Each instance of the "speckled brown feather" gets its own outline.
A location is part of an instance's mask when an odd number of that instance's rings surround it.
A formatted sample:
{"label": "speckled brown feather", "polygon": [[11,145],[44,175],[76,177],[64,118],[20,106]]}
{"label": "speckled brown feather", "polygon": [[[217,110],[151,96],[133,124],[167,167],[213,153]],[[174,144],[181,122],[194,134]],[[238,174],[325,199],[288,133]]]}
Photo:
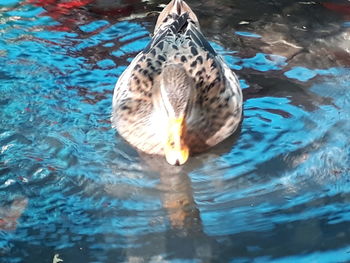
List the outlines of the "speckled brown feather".
{"label": "speckled brown feather", "polygon": [[159,83],[159,76],[165,65],[178,64],[182,65],[194,82],[196,87],[197,95],[195,105],[195,110],[187,120],[188,133],[185,139],[192,153],[203,151],[225,139],[235,131],[240,121],[242,113],[242,95],[237,78],[220,56],[219,57],[203,36],[200,30],[196,16],[183,0],[172,0],[158,18],[154,37],[150,43],[132,62],[119,79],[115,88],[113,102],[112,124],[125,139],[132,145],[145,153],[164,155],[163,150],[160,131],[161,116],[154,110],[153,99]]}

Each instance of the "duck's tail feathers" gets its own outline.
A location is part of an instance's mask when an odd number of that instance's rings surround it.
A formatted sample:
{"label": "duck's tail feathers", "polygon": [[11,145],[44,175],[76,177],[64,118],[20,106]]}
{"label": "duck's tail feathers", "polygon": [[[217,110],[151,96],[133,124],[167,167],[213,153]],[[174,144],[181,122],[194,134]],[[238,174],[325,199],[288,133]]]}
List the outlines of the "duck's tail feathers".
{"label": "duck's tail feathers", "polygon": [[161,28],[163,28],[168,25],[172,24],[175,20],[183,14],[186,13],[188,14],[190,20],[198,27],[199,27],[199,25],[197,17],[195,14],[187,4],[185,1],[181,0],[172,0],[163,10],[160,14],[157,21],[155,29],[155,33]]}

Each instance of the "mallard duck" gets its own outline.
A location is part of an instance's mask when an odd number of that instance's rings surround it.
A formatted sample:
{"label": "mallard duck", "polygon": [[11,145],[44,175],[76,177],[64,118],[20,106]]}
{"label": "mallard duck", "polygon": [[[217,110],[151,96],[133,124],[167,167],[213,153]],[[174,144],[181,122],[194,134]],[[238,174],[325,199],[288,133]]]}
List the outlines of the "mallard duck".
{"label": "mallard duck", "polygon": [[136,56],[117,81],[114,91],[113,100],[112,125],[125,140],[142,152],[149,154],[163,155],[170,165],[183,165],[188,159],[190,154],[202,152],[224,140],[236,130],[242,117],[242,94],[238,79],[221,57],[215,51],[202,34],[196,15],[183,0],[172,0],[159,15],[155,28],[154,35],[147,47]]}

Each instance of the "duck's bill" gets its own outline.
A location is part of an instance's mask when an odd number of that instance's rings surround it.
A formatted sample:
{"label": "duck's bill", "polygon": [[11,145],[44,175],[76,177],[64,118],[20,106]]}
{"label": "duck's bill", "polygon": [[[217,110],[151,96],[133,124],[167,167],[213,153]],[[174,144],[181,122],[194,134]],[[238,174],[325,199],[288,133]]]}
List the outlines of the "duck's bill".
{"label": "duck's bill", "polygon": [[182,165],[188,160],[189,154],[189,148],[185,143],[184,138],[186,131],[186,123],[184,117],[180,117],[178,118],[171,118],[168,123],[167,140],[164,149],[166,159],[169,164],[174,165]]}

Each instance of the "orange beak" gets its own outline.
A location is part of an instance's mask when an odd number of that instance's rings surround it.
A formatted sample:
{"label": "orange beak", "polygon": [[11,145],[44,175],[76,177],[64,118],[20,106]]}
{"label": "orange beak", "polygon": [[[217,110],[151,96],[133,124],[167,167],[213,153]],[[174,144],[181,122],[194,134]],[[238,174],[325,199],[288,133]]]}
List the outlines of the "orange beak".
{"label": "orange beak", "polygon": [[174,165],[181,165],[185,163],[188,159],[189,155],[189,150],[188,146],[184,143],[184,136],[186,132],[186,123],[184,117],[177,118],[173,118],[169,120],[167,135],[167,138],[164,149],[166,159],[169,164]]}

